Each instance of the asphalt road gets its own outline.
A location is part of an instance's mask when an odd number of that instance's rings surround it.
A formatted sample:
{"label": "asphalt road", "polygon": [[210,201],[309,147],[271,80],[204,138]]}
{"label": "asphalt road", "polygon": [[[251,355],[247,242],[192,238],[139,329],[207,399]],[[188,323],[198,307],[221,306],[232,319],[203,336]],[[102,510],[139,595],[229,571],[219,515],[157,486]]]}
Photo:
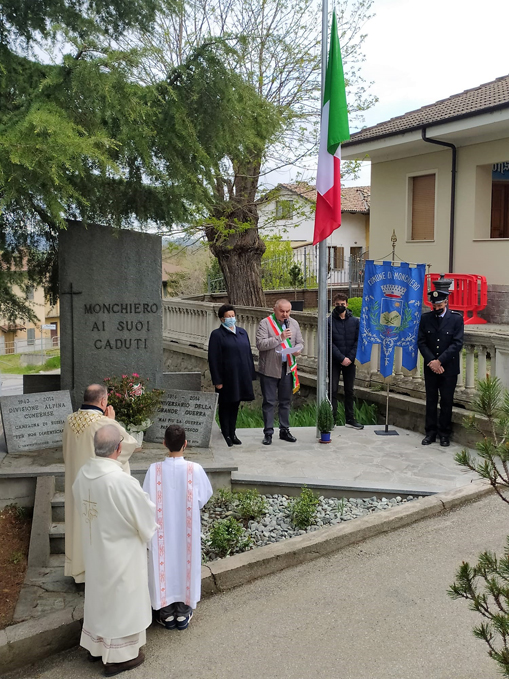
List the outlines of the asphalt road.
{"label": "asphalt road", "polygon": [[[478,502],[348,548],[336,554],[257,581],[233,591],[202,601],[187,632],[167,631],[161,628],[149,630],[145,665],[124,675],[130,679],[259,679],[481,679],[495,679],[500,676],[493,661],[488,658],[483,642],[474,639],[470,630],[480,617],[469,610],[466,602],[450,600],[446,591],[461,560],[473,560],[485,547],[501,552],[508,532],[509,508],[497,498],[490,496]],[[100,666],[86,662],[84,650],[75,649],[47,660],[38,667],[19,672],[10,676],[51,679],[69,679],[102,676]]]}

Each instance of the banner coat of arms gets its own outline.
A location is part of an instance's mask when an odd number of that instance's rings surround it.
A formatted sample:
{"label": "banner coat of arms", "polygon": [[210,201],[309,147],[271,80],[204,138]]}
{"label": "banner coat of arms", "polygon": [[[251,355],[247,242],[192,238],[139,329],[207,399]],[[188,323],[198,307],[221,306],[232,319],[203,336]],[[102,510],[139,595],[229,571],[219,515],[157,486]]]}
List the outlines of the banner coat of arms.
{"label": "banner coat of arms", "polygon": [[395,347],[402,347],[402,366],[409,371],[416,367],[418,354],[417,345],[417,337],[422,305],[425,264],[410,265],[404,262],[393,264],[390,260],[376,265],[373,260],[366,261],[362,307],[360,321],[358,350],[356,358],[361,363],[370,362],[373,343],[381,345],[380,363],[380,372],[385,377],[392,375],[393,369]]}

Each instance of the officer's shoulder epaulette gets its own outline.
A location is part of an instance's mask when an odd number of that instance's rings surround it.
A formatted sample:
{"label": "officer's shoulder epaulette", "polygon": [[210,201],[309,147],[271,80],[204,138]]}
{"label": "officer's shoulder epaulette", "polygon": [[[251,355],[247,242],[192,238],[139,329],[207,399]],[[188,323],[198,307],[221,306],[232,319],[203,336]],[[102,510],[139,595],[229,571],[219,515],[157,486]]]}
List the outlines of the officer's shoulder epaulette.
{"label": "officer's shoulder epaulette", "polygon": [[452,314],[458,315],[461,316],[463,315],[458,311],[454,310],[450,310]]}

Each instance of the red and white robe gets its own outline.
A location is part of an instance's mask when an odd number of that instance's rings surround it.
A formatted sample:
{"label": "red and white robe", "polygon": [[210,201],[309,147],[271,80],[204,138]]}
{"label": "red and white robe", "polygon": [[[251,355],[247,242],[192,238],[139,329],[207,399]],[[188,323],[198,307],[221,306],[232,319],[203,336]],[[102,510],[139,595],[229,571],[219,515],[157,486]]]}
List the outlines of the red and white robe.
{"label": "red and white robe", "polygon": [[149,546],[149,586],[152,608],[158,610],[176,602],[182,602],[194,609],[201,596],[201,530],[200,511],[212,494],[212,488],[206,473],[199,464],[187,461],[182,457],[167,457],[164,461],[153,464],[148,469],[143,486],[156,506],[156,520],[159,526]]}

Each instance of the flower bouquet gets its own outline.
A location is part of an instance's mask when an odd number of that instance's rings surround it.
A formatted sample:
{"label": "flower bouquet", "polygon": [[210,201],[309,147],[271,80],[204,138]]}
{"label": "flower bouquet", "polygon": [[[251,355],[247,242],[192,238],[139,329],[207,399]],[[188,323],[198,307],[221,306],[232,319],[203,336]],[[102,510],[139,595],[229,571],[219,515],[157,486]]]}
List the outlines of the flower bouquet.
{"label": "flower bouquet", "polygon": [[132,435],[142,441],[142,434],[152,423],[151,419],[158,410],[164,391],[159,389],[148,390],[145,386],[149,379],[143,380],[136,372],[129,375],[122,375],[121,379],[114,377],[108,377],[103,380],[108,389],[108,404],[114,408],[116,420]]}

